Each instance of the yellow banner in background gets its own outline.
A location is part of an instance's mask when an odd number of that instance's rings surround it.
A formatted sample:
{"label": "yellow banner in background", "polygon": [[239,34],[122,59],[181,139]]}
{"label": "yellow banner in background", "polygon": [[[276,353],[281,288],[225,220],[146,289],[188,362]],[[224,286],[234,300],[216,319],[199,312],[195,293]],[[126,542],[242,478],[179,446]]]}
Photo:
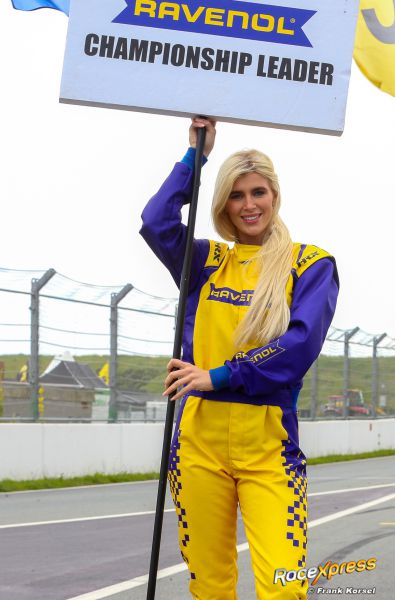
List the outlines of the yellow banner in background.
{"label": "yellow banner in background", "polygon": [[360,0],[360,10],[358,19],[354,52],[354,58],[359,68],[368,79],[381,90],[395,96],[395,0]]}
{"label": "yellow banner in background", "polygon": [[22,366],[17,375],[17,380],[21,382],[28,382],[28,364],[26,364]]}
{"label": "yellow banner in background", "polygon": [[98,376],[103,380],[106,385],[109,385],[109,364],[107,361],[101,368],[98,373]]}

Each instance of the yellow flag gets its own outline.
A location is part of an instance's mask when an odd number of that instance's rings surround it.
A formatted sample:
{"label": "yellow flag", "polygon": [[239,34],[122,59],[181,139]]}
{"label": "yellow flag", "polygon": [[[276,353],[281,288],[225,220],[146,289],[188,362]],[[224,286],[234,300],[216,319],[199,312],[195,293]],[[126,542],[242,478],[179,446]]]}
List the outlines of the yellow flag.
{"label": "yellow flag", "polygon": [[22,366],[17,376],[17,380],[21,382],[27,382],[28,380],[28,365],[26,364]]}
{"label": "yellow flag", "polygon": [[359,68],[370,81],[383,91],[395,96],[395,0],[361,0],[357,26],[354,53],[354,58]]}
{"label": "yellow flag", "polygon": [[109,364],[110,363],[106,362],[99,371],[98,374],[99,377],[103,380],[106,385],[109,385]]}

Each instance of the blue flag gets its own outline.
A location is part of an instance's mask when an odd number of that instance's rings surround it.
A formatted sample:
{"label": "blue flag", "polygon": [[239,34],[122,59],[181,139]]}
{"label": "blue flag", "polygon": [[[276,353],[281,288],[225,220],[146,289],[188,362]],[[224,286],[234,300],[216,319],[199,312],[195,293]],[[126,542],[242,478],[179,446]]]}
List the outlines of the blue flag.
{"label": "blue flag", "polygon": [[42,8],[50,8],[62,11],[67,15],[69,14],[69,10],[70,0],[11,0],[14,8],[19,10],[30,11]]}

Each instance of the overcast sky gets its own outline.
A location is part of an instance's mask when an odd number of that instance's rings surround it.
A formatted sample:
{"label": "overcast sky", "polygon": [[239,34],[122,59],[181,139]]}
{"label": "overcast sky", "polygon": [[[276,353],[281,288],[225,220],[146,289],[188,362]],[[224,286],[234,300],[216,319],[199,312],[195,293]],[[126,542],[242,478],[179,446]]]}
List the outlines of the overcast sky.
{"label": "overcast sky", "polygon": [[[68,17],[57,11],[43,10],[27,13],[13,10],[10,1],[0,3],[1,117],[2,174],[0,179],[1,211],[1,267],[20,269],[45,269],[52,267],[71,278],[90,283],[107,285],[131,283],[142,290],[163,296],[177,296],[177,291],[169,276],[138,235],[141,210],[187,147],[188,119],[58,104],[58,100]],[[316,244],[333,253],[337,259],[341,281],[341,292],[334,325],[345,329],[357,325],[373,334],[384,331],[395,337],[394,284],[394,202],[395,98],[380,91],[365,79],[353,64],[344,134],[340,138],[321,135],[219,123],[216,147],[204,169],[196,233],[198,237],[214,237],[209,218],[213,182],[219,165],[229,153],[243,147],[256,147],[271,155],[279,174],[283,199],[283,216],[294,240]]]}

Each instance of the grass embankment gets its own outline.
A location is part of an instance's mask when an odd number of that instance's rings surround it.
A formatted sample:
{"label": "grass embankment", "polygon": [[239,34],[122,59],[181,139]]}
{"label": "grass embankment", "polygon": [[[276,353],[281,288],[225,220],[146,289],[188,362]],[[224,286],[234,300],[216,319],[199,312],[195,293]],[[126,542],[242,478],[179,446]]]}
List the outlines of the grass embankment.
{"label": "grass embankment", "polygon": [[[131,391],[162,394],[163,389],[163,382],[169,357],[139,356],[129,356],[119,355],[117,376],[119,389]],[[327,402],[330,395],[341,395],[343,388],[343,357],[320,355],[318,366],[318,414],[320,414],[320,408]],[[366,404],[371,403],[372,377],[372,361],[370,357],[350,357],[350,388],[362,390]],[[380,357],[378,361],[379,373],[379,393],[386,396],[387,407],[392,407],[395,411],[395,356],[391,357]],[[6,379],[15,379],[21,367],[26,364],[28,359],[27,355],[6,355],[0,356],[0,362],[4,362],[4,374]],[[96,373],[110,358],[105,355],[85,355],[75,357],[79,363],[88,364]],[[309,371],[304,380],[304,386],[298,401],[299,410],[309,408],[311,400],[311,375]],[[40,360],[40,373],[46,368],[53,357],[41,355]]]}
{"label": "grass embankment", "polygon": [[[137,474],[123,473],[112,475],[106,475],[98,473],[93,475],[70,478],[52,478],[20,481],[6,480],[0,481],[0,492],[9,492],[72,487],[116,483],[153,480],[159,478],[159,474],[154,472],[149,473],[141,473]],[[332,455],[323,457],[308,459],[308,465],[315,465],[334,462],[348,461],[360,459],[364,459],[395,455],[395,450],[379,450],[379,451],[348,455]]]}
{"label": "grass embankment", "polygon": [[8,492],[32,490],[61,488],[81,486],[131,482],[158,479],[159,474],[154,472],[148,473],[138,473],[134,474],[128,473],[123,473],[108,475],[98,473],[90,475],[68,478],[61,477],[57,478],[45,478],[41,479],[17,481],[6,479],[0,481],[0,492]]}
{"label": "grass embankment", "polygon": [[349,461],[362,459],[375,458],[395,455],[395,450],[389,449],[385,449],[381,450],[349,455],[330,455],[322,457],[312,458],[308,459],[307,462],[308,465],[314,465],[337,462]]}

